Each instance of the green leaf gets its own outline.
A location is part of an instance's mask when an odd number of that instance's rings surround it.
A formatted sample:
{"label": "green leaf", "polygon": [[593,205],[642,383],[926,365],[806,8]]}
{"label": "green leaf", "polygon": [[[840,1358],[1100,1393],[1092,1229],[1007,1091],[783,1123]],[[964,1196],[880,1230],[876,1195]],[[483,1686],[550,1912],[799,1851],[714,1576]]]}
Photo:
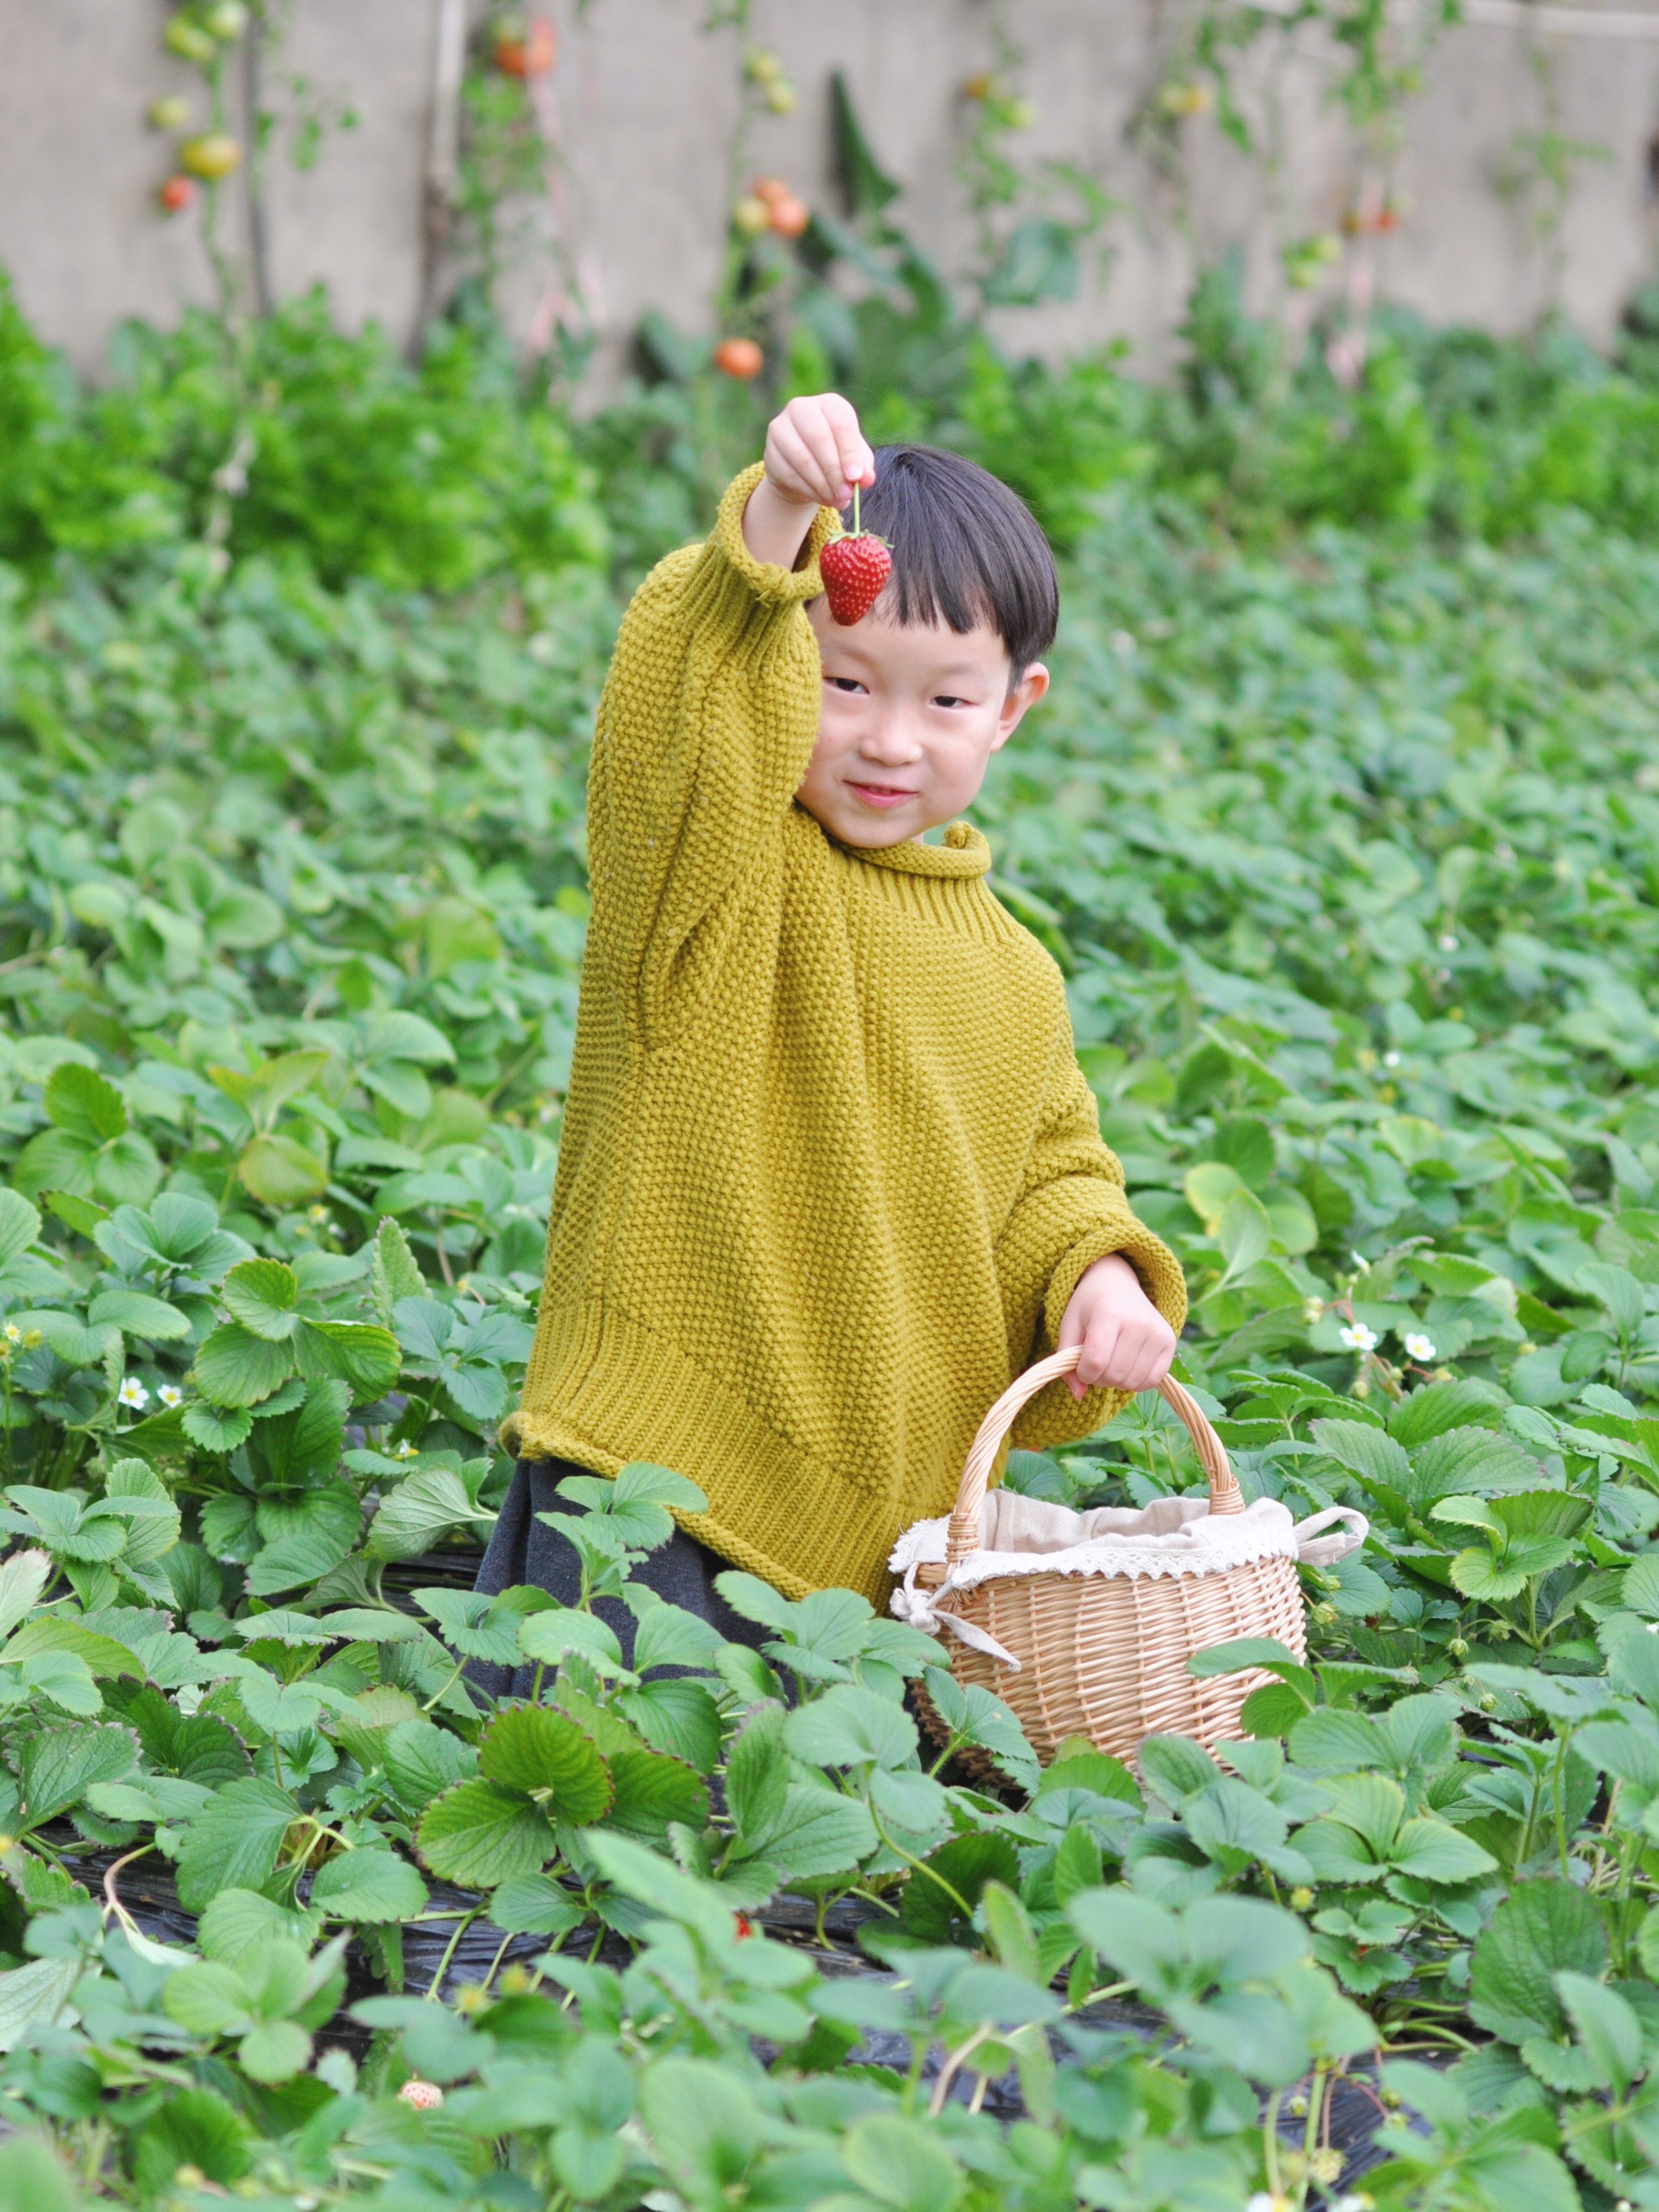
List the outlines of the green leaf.
{"label": "green leaf", "polygon": [[[37,2021],[50,2022],[60,2017],[71,1990],[82,1972],[83,1960],[77,1955],[68,1959],[44,1958],[0,1973],[0,2054],[15,2049]],[[33,2199],[21,2198],[15,2212],[36,2212]]]}
{"label": "green leaf", "polygon": [[365,1547],[372,1559],[412,1559],[455,1528],[490,1525],[495,1516],[473,1504],[461,1479],[450,1467],[424,1467],[380,1499]]}
{"label": "green leaf", "polygon": [[159,2201],[165,2201],[179,2168],[193,2166],[217,2188],[228,2189],[249,2171],[255,2137],[249,2123],[228,2100],[209,2087],[179,2088],[174,2087],[131,2137],[133,2167],[141,2185]]}
{"label": "green leaf", "polygon": [[113,1326],[131,1335],[152,1342],[175,1340],[190,1335],[191,1325],[189,1316],[166,1301],[122,1286],[100,1291],[90,1301],[88,1317],[92,1327]]}
{"label": "green leaf", "polygon": [[878,1849],[878,1839],[872,1817],[861,1800],[836,1792],[791,1783],[786,1786],[783,1803],[757,1854],[792,1881],[819,1880],[850,1873]]}
{"label": "green leaf", "polygon": [[731,1744],[727,1755],[726,1784],[727,1808],[745,1850],[763,1847],[782,1817],[789,1779],[783,1745],[784,1713],[777,1705],[764,1705],[752,1711]]}
{"label": "green leaf", "polygon": [[1409,1479],[1411,1463],[1403,1445],[1380,1429],[1349,1419],[1322,1419],[1310,1424],[1310,1435],[1320,1449],[1369,1485],[1376,1485],[1395,1492],[1403,1492]]}
{"label": "green leaf", "polygon": [[364,1924],[407,1921],[423,1911],[428,1901],[428,1889],[415,1869],[387,1849],[363,1848],[328,1859],[318,1872],[311,1890],[310,1905],[330,1918]]}
{"label": "green leaf", "polygon": [[1621,2094],[1644,2071],[1643,2024],[1629,2002],[1616,1992],[1583,1974],[1568,1970],[1555,1973],[1555,1991],[1596,2072],[1596,2086],[1613,2088]]}
{"label": "green leaf", "polygon": [[243,1071],[220,1065],[209,1065],[206,1074],[220,1090],[245,1109],[256,1123],[270,1124],[283,1106],[310,1088],[327,1065],[330,1054],[324,1049],[313,1048],[291,1051],[264,1060],[252,1070]]}
{"label": "green leaf", "polygon": [[136,1765],[139,1746],[133,1731],[112,1723],[92,1726],[82,1723],[52,1724],[25,1738],[15,1756],[21,1814],[31,1828],[39,1826],[79,1804],[92,1784],[125,1779]]}
{"label": "green leaf", "polygon": [[712,1668],[722,1639],[709,1622],[682,1607],[663,1601],[643,1585],[631,1586],[627,1599],[635,1613],[636,1626],[633,1657],[634,1670],[642,1675],[658,1666]]}
{"label": "green leaf", "polygon": [[703,1776],[713,1771],[720,1747],[720,1711],[708,1690],[701,1683],[684,1679],[667,1679],[620,1692],[615,1703],[652,1747],[682,1759]]}
{"label": "green leaf", "polygon": [[277,1344],[291,1339],[298,1325],[298,1285],[292,1268],[279,1261],[254,1258],[232,1267],[222,1281],[222,1294],[234,1320],[258,1337]]}
{"label": "green leaf", "polygon": [[605,1816],[612,1803],[612,1784],[605,1763],[588,1735],[568,1717],[546,1706],[504,1707],[488,1725],[479,1744],[479,1772],[487,1779],[524,1792],[544,1793],[548,1815],[574,1826],[587,1826]]}
{"label": "green leaf", "polygon": [[72,1061],[61,1062],[50,1075],[44,1088],[43,1103],[48,1118],[56,1127],[91,1145],[100,1146],[123,1135],[128,1129],[128,1114],[120,1093],[95,1070]]}
{"label": "green leaf", "polygon": [[881,1768],[898,1768],[915,1753],[918,1740],[915,1726],[899,1705],[855,1685],[837,1684],[819,1698],[790,1713],[784,1727],[788,1749],[797,1757],[823,1766],[857,1766],[872,1764]]}
{"label": "green leaf", "polygon": [[832,131],[838,174],[850,214],[856,218],[877,215],[899,195],[902,187],[883,168],[868,144],[845,74],[838,69],[830,76]]}
{"label": "green leaf", "polygon": [[317,1937],[319,1922],[316,1914],[294,1912],[252,1890],[232,1887],[214,1894],[202,1911],[198,1925],[198,1941],[204,1958],[231,1965],[277,1941],[296,1942],[307,1950]]}
{"label": "green leaf", "polygon": [[252,2080],[263,2083],[279,2083],[303,2071],[311,2061],[312,2039],[307,2031],[292,2020],[262,2021],[241,2037],[237,2054],[241,2067]]}
{"label": "green leaf", "polygon": [[1427,1383],[1407,1395],[1389,1412],[1388,1434],[1409,1451],[1449,1431],[1468,1425],[1496,1428],[1502,1419],[1504,1395],[1492,1384],[1471,1377]]}
{"label": "green leaf", "polygon": [[1601,1913],[1595,1901],[1571,1884],[1552,1879],[1517,1884],[1475,1942],[1472,1956],[1469,2012],[1475,2023],[1510,2043],[1518,2044],[1533,2036],[1555,2037],[1564,2030],[1565,2016],[1553,1978],[1563,1972],[1595,1978],[1606,1968],[1608,1942]]}
{"label": "green leaf", "polygon": [[25,1617],[38,1601],[53,1571],[50,1556],[40,1549],[16,1552],[0,1564],[0,1640],[3,1640]]}
{"label": "green leaf", "polygon": [[252,1406],[270,1396],[291,1373],[293,1360],[290,1346],[258,1336],[235,1321],[218,1325],[210,1333],[197,1352],[191,1376],[204,1398],[219,1407],[237,1407]]}
{"label": "green leaf", "polygon": [[607,1828],[642,1841],[662,1844],[673,1824],[700,1832],[708,1819],[708,1793],[696,1773],[681,1760],[655,1751],[628,1751],[615,1753],[609,1762],[615,1797],[605,1819]]}
{"label": "green leaf", "polygon": [[668,1468],[648,1462],[635,1462],[623,1466],[614,1480],[613,1497],[616,1504],[653,1504],[695,1514],[707,1513],[708,1507],[708,1497],[694,1484]]}
{"label": "green leaf", "polygon": [[556,1853],[556,1838],[545,1815],[521,1792],[483,1779],[459,1783],[447,1790],[427,1808],[416,1829],[416,1848],[432,1874],[471,1887],[493,1887],[515,1876],[537,1873]]}
{"label": "green leaf", "polygon": [[477,1752],[449,1731],[424,1718],[410,1717],[397,1723],[386,1734],[380,1753],[388,1778],[401,1803],[413,1811],[422,1808],[451,1784],[477,1773]]}
{"label": "green leaf", "polygon": [[733,2201],[763,2136],[762,2113],[754,2094],[736,2070],[712,2061],[668,2057],[645,2071],[640,2087],[641,2110],[660,2166],[691,2205],[709,2209]]}
{"label": "green leaf", "polygon": [[1006,1836],[981,1832],[953,1837],[933,1851],[926,1862],[929,1873],[912,1875],[900,1898],[900,1922],[906,1933],[927,1945],[957,1944],[976,1948],[978,1936],[950,1893],[954,1892],[971,1910],[978,1907],[988,1884],[996,1882],[1012,1889],[1018,1881],[1020,1865],[1012,1843]]}
{"label": "green leaf", "polygon": [[579,1608],[556,1606],[524,1616],[512,1632],[515,1657],[520,1655],[534,1662],[556,1667],[569,1651],[583,1652],[608,1672],[626,1673],[622,1664],[620,1643],[614,1631],[596,1615]]}
{"label": "green leaf", "polygon": [[40,1213],[27,1200],[14,1190],[0,1188],[0,1270],[36,1243],[41,1231]]}
{"label": "green leaf", "polygon": [[290,1134],[277,1133],[257,1135],[244,1150],[237,1162],[237,1176],[252,1197],[275,1211],[287,1211],[319,1197],[329,1186],[328,1160]]}
{"label": "green leaf", "polygon": [[895,2114],[866,2114],[850,2128],[841,2142],[841,2160],[852,2180],[870,2197],[896,2212],[951,2212],[964,2191],[966,2176],[936,2131],[922,2122]]}
{"label": "green leaf", "polygon": [[360,1400],[369,1402],[379,1398],[396,1382],[402,1362],[401,1348],[392,1333],[374,1324],[347,1321],[301,1321],[295,1335],[295,1351],[300,1370],[308,1382],[315,1383],[334,1377],[344,1378]]}
{"label": "green leaf", "polygon": [[179,1900],[187,1911],[201,1912],[217,1892],[228,1888],[258,1889],[270,1875],[287,1827],[300,1817],[299,1807],[285,1790],[264,1777],[246,1776],[218,1790],[189,1824],[177,1864]]}
{"label": "green leaf", "polygon": [[1426,1815],[1405,1820],[1388,1850],[1392,1871],[1421,1881],[1452,1887],[1493,1872],[1498,1863],[1476,1841],[1444,1822]]}
{"label": "green leaf", "polygon": [[381,1324],[389,1328],[393,1325],[395,1307],[399,1299],[423,1297],[427,1287],[404,1231],[396,1219],[388,1215],[381,1218],[374,1236],[371,1268],[371,1287],[376,1313]]}
{"label": "green leaf", "polygon": [[1482,1428],[1462,1427],[1437,1436],[1413,1454],[1410,1480],[1403,1486],[1410,1504],[1420,1514],[1442,1498],[1461,1494],[1493,1496],[1506,1491],[1535,1489],[1541,1472],[1537,1460],[1512,1440]]}

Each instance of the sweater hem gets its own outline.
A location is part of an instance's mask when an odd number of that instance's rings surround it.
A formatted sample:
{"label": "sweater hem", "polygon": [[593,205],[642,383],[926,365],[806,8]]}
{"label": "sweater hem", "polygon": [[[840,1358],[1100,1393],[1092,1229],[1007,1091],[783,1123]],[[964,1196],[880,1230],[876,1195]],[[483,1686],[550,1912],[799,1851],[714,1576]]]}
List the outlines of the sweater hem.
{"label": "sweater hem", "polygon": [[794,1597],[827,1585],[816,1562],[833,1547],[838,1582],[885,1604],[888,1554],[903,1528],[953,1502],[933,1485],[896,1480],[881,1488],[781,1436],[726,1384],[652,1329],[597,1299],[546,1306],[523,1402],[501,1431],[503,1447],[526,1457],[568,1457],[611,1476],[632,1460],[656,1461],[696,1483],[709,1500],[708,1512],[674,1516],[701,1541]]}

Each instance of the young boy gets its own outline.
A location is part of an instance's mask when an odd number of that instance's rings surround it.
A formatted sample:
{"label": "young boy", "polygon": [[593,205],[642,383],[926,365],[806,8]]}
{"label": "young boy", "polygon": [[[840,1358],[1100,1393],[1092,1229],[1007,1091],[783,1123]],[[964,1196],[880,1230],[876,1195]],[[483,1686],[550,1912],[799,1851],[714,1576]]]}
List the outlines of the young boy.
{"label": "young boy", "polygon": [[[486,1591],[532,1580],[568,1600],[579,1586],[574,1553],[547,1522],[560,1479],[649,1459],[690,1477],[710,1501],[650,1563],[646,1579],[732,1633],[753,1637],[713,1589],[713,1576],[734,1563],[793,1596],[844,1583],[886,1605],[888,1551],[909,1522],[950,1509],[967,1447],[985,1410],[1021,1370],[1056,1345],[1084,1347],[1075,1381],[1045,1390],[1019,1418],[1015,1441],[1036,1447],[1080,1438],[1168,1371],[1186,1303],[1177,1262],[1133,1213],[1075,1056],[1060,970],[988,890],[988,846],[959,816],[1024,714],[1047,691],[1058,584],[1042,533],[1008,489],[964,459],[917,447],[870,452],[850,404],[834,394],[793,399],[769,426],[764,459],[727,489],[711,538],[660,562],[626,614],[598,720],[590,786],[592,915],[538,1328],[520,1407],[503,1432],[521,1459],[478,1580]],[[823,599],[817,558],[858,484],[865,523],[891,547],[893,579],[864,621],[838,628]]]}

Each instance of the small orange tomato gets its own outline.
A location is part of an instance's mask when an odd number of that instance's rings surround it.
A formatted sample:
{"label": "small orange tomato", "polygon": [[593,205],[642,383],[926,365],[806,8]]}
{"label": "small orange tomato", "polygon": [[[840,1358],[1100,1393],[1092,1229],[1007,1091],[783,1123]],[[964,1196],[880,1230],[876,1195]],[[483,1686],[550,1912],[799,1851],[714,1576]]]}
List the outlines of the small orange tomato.
{"label": "small orange tomato", "polygon": [[550,17],[531,16],[520,34],[505,27],[495,43],[494,58],[497,67],[507,74],[525,79],[550,74],[556,58],[556,31]]}
{"label": "small orange tomato", "polygon": [[769,206],[779,199],[790,197],[790,187],[780,179],[768,177],[757,177],[751,180],[749,188],[750,193]]}
{"label": "small orange tomato", "polygon": [[186,210],[196,198],[197,187],[189,177],[176,174],[167,179],[159,189],[157,198],[161,209],[169,215],[176,215]]}
{"label": "small orange tomato", "polygon": [[810,211],[805,202],[792,193],[772,201],[770,208],[769,227],[775,234],[792,239],[802,235],[811,219]]}
{"label": "small orange tomato", "polygon": [[714,357],[716,367],[725,374],[738,380],[750,380],[759,374],[764,363],[764,356],[759,344],[750,337],[733,337],[724,340],[716,347]]}

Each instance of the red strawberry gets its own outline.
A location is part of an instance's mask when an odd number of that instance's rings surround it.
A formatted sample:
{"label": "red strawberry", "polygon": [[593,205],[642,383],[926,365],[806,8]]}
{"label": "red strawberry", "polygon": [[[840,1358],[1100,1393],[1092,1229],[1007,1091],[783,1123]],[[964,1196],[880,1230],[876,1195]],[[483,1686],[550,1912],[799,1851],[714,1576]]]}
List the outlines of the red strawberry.
{"label": "red strawberry", "polygon": [[883,540],[871,533],[860,533],[837,538],[824,546],[819,556],[820,572],[831,617],[838,626],[851,626],[860,621],[873,608],[893,570],[890,552]]}

